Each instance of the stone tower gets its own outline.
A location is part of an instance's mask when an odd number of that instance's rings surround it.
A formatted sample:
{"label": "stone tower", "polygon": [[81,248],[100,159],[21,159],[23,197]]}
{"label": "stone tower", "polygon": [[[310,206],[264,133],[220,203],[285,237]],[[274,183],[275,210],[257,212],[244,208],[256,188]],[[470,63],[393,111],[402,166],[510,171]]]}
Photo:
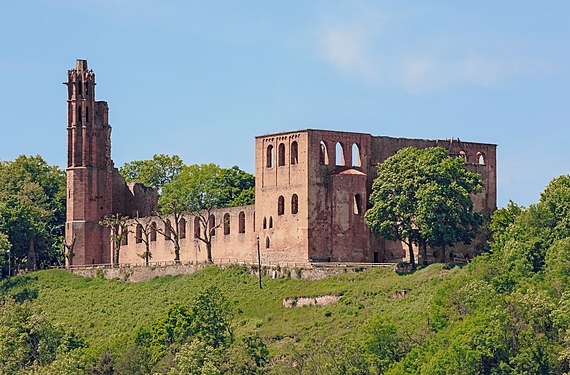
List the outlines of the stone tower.
{"label": "stone tower", "polygon": [[68,71],[68,81],[64,83],[68,88],[68,117],[67,121],[68,143],[67,174],[67,200],[66,243],[74,242],[74,255],[71,260],[71,264],[98,264],[110,262],[110,245],[108,229],[98,225],[99,220],[112,213],[113,203],[112,187],[114,166],[110,156],[110,140],[111,128],[108,123],[108,104],[103,101],[95,101],[95,74],[87,68],[87,60],[77,60],[75,68]]}

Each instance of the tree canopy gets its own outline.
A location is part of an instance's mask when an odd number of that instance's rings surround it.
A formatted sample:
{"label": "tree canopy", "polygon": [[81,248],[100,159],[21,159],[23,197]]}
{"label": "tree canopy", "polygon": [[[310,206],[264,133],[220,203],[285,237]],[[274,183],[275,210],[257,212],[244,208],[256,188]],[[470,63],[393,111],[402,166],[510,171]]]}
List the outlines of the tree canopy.
{"label": "tree canopy", "polygon": [[[11,255],[12,263],[17,266],[26,262],[31,267],[58,263],[62,262],[62,246],[65,217],[66,191],[66,185],[65,172],[55,166],[50,166],[39,156],[22,156],[15,160],[0,163],[0,231],[7,235],[11,246]],[[3,269],[4,275],[7,270]]]}
{"label": "tree canopy", "polygon": [[127,182],[139,182],[150,187],[155,187],[160,190],[162,186],[176,178],[180,173],[184,164],[181,158],[176,155],[171,156],[163,154],[155,154],[151,160],[139,160],[126,163],[119,170],[121,174]]}
{"label": "tree canopy", "polygon": [[463,159],[450,157],[444,148],[429,148],[421,150],[411,147],[401,150],[378,166],[378,176],[374,181],[370,198],[371,207],[366,213],[366,221],[371,230],[378,233],[388,240],[405,241],[408,245],[410,261],[414,267],[414,256],[411,244],[428,245],[442,248],[443,260],[445,260],[445,247],[460,242],[468,243],[474,236],[477,229],[481,222],[481,216],[473,210],[473,204],[469,195],[478,192],[482,189],[481,176],[467,170]]}

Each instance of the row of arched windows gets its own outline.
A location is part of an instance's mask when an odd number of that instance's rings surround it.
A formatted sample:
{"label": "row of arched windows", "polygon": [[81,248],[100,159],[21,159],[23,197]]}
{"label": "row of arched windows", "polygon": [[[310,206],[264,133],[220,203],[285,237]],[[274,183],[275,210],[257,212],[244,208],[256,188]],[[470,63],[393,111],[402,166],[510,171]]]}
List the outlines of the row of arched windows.
{"label": "row of arched windows", "polygon": [[[335,165],[340,166],[346,166],[347,164],[345,157],[345,145],[341,142],[336,142],[335,147]],[[361,167],[362,164],[359,145],[357,143],[353,143],[351,147],[351,152],[352,166],[357,167]],[[320,141],[320,157],[319,161],[321,165],[330,165],[328,146],[326,141]]]}
{"label": "row of arched windows", "polygon": [[[228,235],[231,233],[230,216],[229,212],[223,215],[222,229],[223,228],[224,235]],[[244,211],[240,211],[238,215],[238,233],[245,233],[245,228],[246,220]],[[178,235],[180,239],[186,239],[186,228],[187,224],[185,219],[183,217],[179,222]],[[196,238],[200,237],[202,228],[199,217],[195,217],[194,222],[194,237]],[[136,243],[141,243],[143,236],[143,228],[141,224],[136,224],[135,235]],[[216,231],[216,220],[215,215],[211,214],[209,218],[208,227],[211,228],[211,235],[215,237]],[[156,241],[157,235],[157,227],[155,222],[151,222],[150,229],[149,240],[152,242]],[[171,239],[171,224],[168,219],[164,227],[164,235],[165,239]],[[128,241],[125,235],[123,239],[123,245],[127,245]]]}
{"label": "row of arched windows", "polygon": [[[277,153],[277,166],[285,166],[286,160],[285,143],[279,143]],[[294,165],[298,164],[298,143],[295,141],[293,141],[290,146],[290,164]],[[266,151],[266,168],[272,168],[274,164],[274,149],[273,145],[268,145]]]}

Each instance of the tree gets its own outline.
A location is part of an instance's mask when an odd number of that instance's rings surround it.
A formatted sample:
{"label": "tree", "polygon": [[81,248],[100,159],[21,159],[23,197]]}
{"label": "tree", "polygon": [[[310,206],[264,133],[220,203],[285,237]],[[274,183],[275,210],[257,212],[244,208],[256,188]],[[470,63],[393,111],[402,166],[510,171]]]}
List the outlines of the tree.
{"label": "tree", "polygon": [[115,214],[104,218],[104,219],[99,222],[100,225],[110,228],[111,232],[111,238],[113,246],[113,264],[119,264],[120,258],[120,249],[122,244],[127,241],[128,233],[130,232],[129,227],[130,225],[128,216],[123,216],[119,214]]}
{"label": "tree", "polygon": [[162,154],[155,154],[151,160],[144,160],[134,161],[126,163],[120,168],[120,172],[127,182],[139,182],[150,187],[156,187],[160,192],[163,185],[175,179],[181,172],[184,164],[181,158],[176,155],[171,156]]}
{"label": "tree", "polygon": [[137,216],[132,220],[136,224],[135,235],[135,240],[145,243],[145,253],[137,255],[145,260],[145,265],[148,266],[149,265],[149,261],[152,257],[150,250],[150,239],[152,231],[156,228],[153,227],[153,222],[150,217],[143,218],[139,218],[137,212]]}
{"label": "tree", "polygon": [[[482,185],[480,175],[467,171],[462,158],[450,158],[446,150],[441,148],[429,148],[421,150],[410,147],[401,150],[378,166],[378,176],[374,181],[370,200],[372,207],[366,212],[365,219],[371,230],[378,233],[388,240],[402,241],[407,244],[411,266],[415,268],[413,244],[418,244],[422,250],[424,263],[427,261],[426,245],[446,247],[460,241],[467,242],[472,239],[481,219],[479,214],[475,213],[469,195],[480,191]],[[444,253],[441,261],[445,260]]]}
{"label": "tree", "polygon": [[16,268],[25,263],[31,268],[63,263],[61,247],[65,218],[66,183],[65,172],[54,166],[50,166],[39,156],[30,157],[26,156],[20,156],[14,161],[0,162],[0,231],[7,235],[12,246],[11,251],[12,261]]}
{"label": "tree", "polygon": [[174,222],[172,222],[168,216],[158,213],[157,216],[164,225],[164,229],[160,228],[157,228],[157,232],[164,236],[166,240],[170,241],[174,244],[175,263],[180,263],[180,238],[181,230],[187,230],[180,227],[184,218],[184,212],[187,206],[175,200],[171,200],[165,208],[166,211],[169,212]]}
{"label": "tree", "polygon": [[180,176],[164,186],[159,202],[161,213],[174,213],[176,209],[187,212],[199,222],[201,230],[195,237],[206,245],[208,262],[212,262],[212,238],[215,234],[215,230],[221,225],[221,219],[216,223],[213,213],[217,209],[230,206],[239,200],[244,199],[242,193],[249,190],[250,195],[254,182],[253,176],[242,171],[236,166],[226,169],[214,164],[205,164],[201,165],[192,165],[183,167]]}

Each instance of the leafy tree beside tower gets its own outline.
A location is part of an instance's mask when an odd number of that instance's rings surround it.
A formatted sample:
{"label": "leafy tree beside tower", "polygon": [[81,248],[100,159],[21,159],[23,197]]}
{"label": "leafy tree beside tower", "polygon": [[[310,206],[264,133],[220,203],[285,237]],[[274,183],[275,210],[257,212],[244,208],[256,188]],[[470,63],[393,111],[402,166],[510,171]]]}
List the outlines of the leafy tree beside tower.
{"label": "leafy tree beside tower", "polygon": [[411,266],[415,268],[413,246],[418,245],[421,250],[424,264],[427,258],[427,245],[441,248],[440,261],[446,262],[446,248],[459,242],[468,243],[474,238],[477,229],[482,223],[482,216],[474,211],[470,195],[481,191],[483,185],[479,174],[468,171],[462,158],[452,158],[444,148],[428,148],[421,150],[410,147],[401,150],[378,166],[378,177],[374,180],[370,202],[373,206],[366,213],[365,219],[371,230],[378,233],[387,240],[402,241],[407,244]]}

